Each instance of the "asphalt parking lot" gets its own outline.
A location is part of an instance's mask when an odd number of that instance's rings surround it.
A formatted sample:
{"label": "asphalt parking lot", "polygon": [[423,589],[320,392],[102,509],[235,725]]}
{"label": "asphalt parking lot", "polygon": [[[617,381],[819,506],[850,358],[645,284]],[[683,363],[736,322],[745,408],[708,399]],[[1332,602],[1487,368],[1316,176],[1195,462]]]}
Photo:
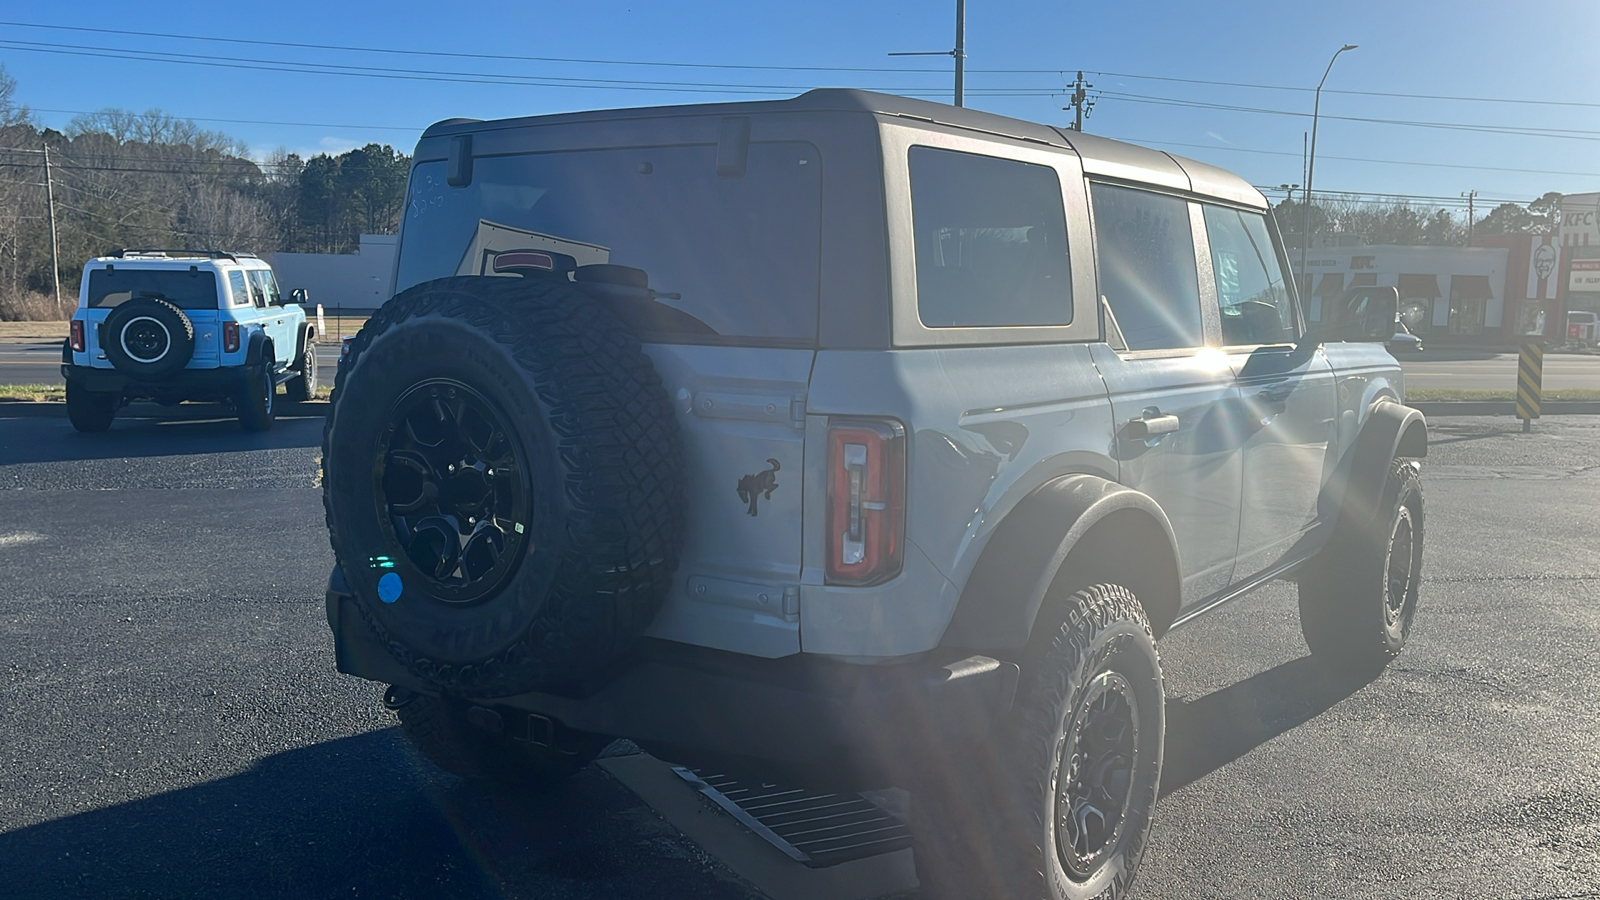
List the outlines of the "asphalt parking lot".
{"label": "asphalt parking lot", "polygon": [[[77,436],[61,417],[10,418],[0,409],[0,897],[197,897],[744,898],[760,894],[719,860],[724,847],[698,846],[608,772],[594,765],[545,803],[483,794],[431,769],[407,749],[377,702],[382,688],[335,674],[320,595],[330,563],[316,478],[321,419],[285,419],[269,435],[243,435],[232,420],[121,419],[106,436]],[[1169,730],[1162,798],[1138,897],[1600,898],[1600,738],[1593,698],[1600,694],[1600,417],[1546,418],[1526,437],[1514,419],[1437,419],[1424,479],[1429,504],[1424,596],[1410,647],[1384,675],[1366,685],[1329,683],[1311,666],[1298,632],[1292,585],[1275,585],[1171,635],[1160,644],[1167,676]]]}

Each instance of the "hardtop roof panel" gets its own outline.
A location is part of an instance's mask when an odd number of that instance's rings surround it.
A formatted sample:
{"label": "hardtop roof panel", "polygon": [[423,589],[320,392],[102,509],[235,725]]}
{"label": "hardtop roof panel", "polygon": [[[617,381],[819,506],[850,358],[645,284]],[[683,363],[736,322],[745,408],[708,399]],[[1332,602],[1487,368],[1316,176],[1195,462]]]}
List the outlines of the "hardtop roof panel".
{"label": "hardtop roof panel", "polygon": [[1152,184],[1176,190],[1189,191],[1265,209],[1266,200],[1251,184],[1221,168],[1136,145],[986,112],[930,101],[855,89],[822,88],[787,99],[596,110],[485,121],[453,119],[434,124],[424,131],[422,140],[454,134],[527,127],[648,118],[734,116],[797,112],[845,112],[902,117],[1073,149],[1081,156],[1086,174]]}

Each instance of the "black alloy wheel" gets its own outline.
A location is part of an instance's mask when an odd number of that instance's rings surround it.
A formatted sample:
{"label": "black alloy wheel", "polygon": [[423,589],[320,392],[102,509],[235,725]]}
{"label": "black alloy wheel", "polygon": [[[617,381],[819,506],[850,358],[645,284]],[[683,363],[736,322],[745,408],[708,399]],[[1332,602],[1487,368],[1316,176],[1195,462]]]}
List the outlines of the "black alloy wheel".
{"label": "black alloy wheel", "polygon": [[135,361],[144,364],[156,364],[172,349],[172,337],[165,325],[151,317],[142,316],[129,321],[123,328],[119,336],[122,349]]}
{"label": "black alloy wheel", "polygon": [[298,374],[287,383],[287,392],[290,399],[299,402],[308,402],[315,399],[318,380],[317,361],[314,342],[308,334],[304,342],[299,361],[295,369]]}
{"label": "black alloy wheel", "polygon": [[1373,516],[1364,519],[1347,513],[1324,549],[1297,578],[1302,633],[1313,655],[1337,674],[1368,677],[1377,673],[1401,652],[1409,636],[1418,607],[1424,542],[1425,508],[1417,466],[1409,460],[1392,461]]}
{"label": "black alloy wheel", "polygon": [[922,896],[931,900],[969,900],[986,897],[1092,900],[1126,896],[1144,854],[1159,789],[1166,715],[1160,661],[1146,613],[1131,591],[1117,584],[1097,584],[1053,599],[1023,656],[1016,698],[1003,732],[964,748],[934,747],[912,773],[913,852]]}
{"label": "black alloy wheel", "polygon": [[438,378],[421,381],[402,394],[390,412],[380,444],[375,490],[395,560],[405,559],[429,584],[429,596],[448,604],[472,604],[497,593],[513,575],[518,562],[530,552],[528,525],[532,519],[535,498],[528,479],[524,478],[525,455],[502,412],[479,392],[456,380]]}
{"label": "black alloy wheel", "polygon": [[1135,763],[1141,748],[1137,697],[1130,683],[1119,673],[1107,670],[1096,677],[1064,735],[1058,753],[1055,795],[1056,849],[1061,866],[1076,881],[1085,881],[1095,874],[1121,839],[1133,793]]}
{"label": "black alloy wheel", "polygon": [[241,428],[249,432],[264,432],[270,430],[274,424],[277,383],[271,360],[267,359],[254,371],[249,373],[236,401]]}
{"label": "black alloy wheel", "polygon": [[1393,639],[1404,640],[1409,609],[1415,599],[1413,587],[1419,568],[1420,549],[1417,545],[1415,517],[1411,506],[1402,505],[1398,508],[1392,527],[1385,564],[1387,587],[1384,606],[1385,626]]}

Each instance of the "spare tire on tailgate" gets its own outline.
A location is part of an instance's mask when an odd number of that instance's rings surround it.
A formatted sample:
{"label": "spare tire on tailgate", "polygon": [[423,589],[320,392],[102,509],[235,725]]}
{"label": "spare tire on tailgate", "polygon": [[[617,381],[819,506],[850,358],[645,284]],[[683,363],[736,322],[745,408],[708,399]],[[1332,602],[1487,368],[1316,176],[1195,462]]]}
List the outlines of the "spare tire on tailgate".
{"label": "spare tire on tailgate", "polygon": [[452,277],[414,285],[384,305],[357,336],[338,374],[323,444],[323,494],[331,542],[361,615],[408,671],[449,693],[467,696],[502,696],[569,683],[593,674],[618,658],[648,628],[667,592],[682,538],[682,452],[674,413],[655,368],[619,319],[572,284],[557,278]]}
{"label": "spare tire on tailgate", "polygon": [[158,378],[185,368],[192,358],[195,350],[194,328],[192,322],[180,308],[162,297],[143,295],[120,303],[105,319],[102,349],[115,368],[125,374],[141,378]]}

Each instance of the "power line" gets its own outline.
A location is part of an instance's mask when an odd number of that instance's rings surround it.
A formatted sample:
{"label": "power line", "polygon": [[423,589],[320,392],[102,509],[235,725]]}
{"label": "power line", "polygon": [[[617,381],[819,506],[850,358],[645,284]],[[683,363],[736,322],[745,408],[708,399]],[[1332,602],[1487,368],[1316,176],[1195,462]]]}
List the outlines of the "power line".
{"label": "power line", "polygon": [[0,26],[32,28],[181,40],[216,42],[298,49],[309,49],[416,56],[522,62],[547,62],[581,64],[661,67],[725,70],[927,74],[947,76],[948,70],[926,68],[880,67],[791,66],[639,61],[510,55],[298,43],[224,37],[136,31],[15,22],[0,22]]}
{"label": "power line", "polygon": [[[1187,143],[1138,138],[1113,138],[1130,143],[1142,145],[1176,147],[1301,158],[1301,154],[1284,151],[1265,150],[1224,145]],[[1504,167],[1481,166],[1474,165],[1365,158],[1319,154],[1319,159],[1327,159],[1375,164],[1417,167],[1461,169],[1505,173]],[[1600,172],[1581,172],[1527,169],[1520,168],[1515,171],[1519,174],[1534,174],[1600,178]]]}
{"label": "power line", "polygon": [[[756,95],[784,94],[805,88],[792,85],[739,85],[728,83],[664,83],[617,79],[576,79],[434,71],[407,71],[377,67],[360,67],[313,63],[279,65],[223,61],[195,55],[99,48],[70,49],[60,45],[0,40],[0,45],[29,52],[238,69],[373,78],[527,86],[691,93],[714,93]],[[1600,140],[1600,131],[1518,126],[1491,126],[1331,115],[1329,119],[1387,125],[1509,135],[1593,141]],[[1103,91],[1101,95],[1130,102],[1305,118],[1305,112],[1223,104],[1135,94]],[[1056,89],[1007,89],[1011,96],[1055,95],[1064,91]],[[940,92],[899,90],[908,94],[927,94]],[[997,88],[989,96],[1004,95]]]}
{"label": "power line", "polygon": [[[590,65],[681,68],[737,71],[757,71],[877,73],[946,76],[947,70],[932,68],[821,66],[793,66],[552,57],[341,45],[311,44],[230,37],[126,30],[20,22],[0,22],[0,26],[190,41],[213,42],[269,47],[425,57],[471,59],[514,62],[541,62]],[[1329,94],[1438,101],[1600,108],[1600,103],[1586,102],[1375,91],[1326,89]],[[1085,70],[1097,76],[1221,87],[1311,93],[1311,87],[1190,78],[1095,70]],[[998,74],[1054,74],[1066,78],[1069,68],[968,68],[969,73]]]}
{"label": "power line", "polygon": [[[1323,93],[1400,99],[1507,104],[1522,106],[1532,105],[1589,108],[1600,108],[1600,103],[1527,99],[1408,93],[1325,88]],[[1264,84],[1099,71],[1092,71],[1095,76],[1212,86],[1305,93],[1313,93],[1315,88],[1300,86]],[[1035,70],[969,70],[995,73],[1008,72],[1019,74]]]}
{"label": "power line", "polygon": [[[410,131],[419,132],[427,126],[410,125],[404,126],[365,125],[341,123],[295,122],[185,116],[172,115],[173,118],[199,122],[294,127],[391,131]],[[80,110],[34,107],[29,107],[31,111],[75,115],[95,115],[106,110]]]}
{"label": "power line", "polygon": [[[1600,140],[1600,131],[1594,130],[1549,128],[1537,126],[1519,126],[1475,125],[1464,123],[1451,123],[1325,115],[1323,118],[1363,123],[1528,136],[1586,140]],[[1300,111],[1243,106],[1116,92],[1102,91],[1103,96],[1124,101],[1193,108],[1310,118],[1311,114]]]}

